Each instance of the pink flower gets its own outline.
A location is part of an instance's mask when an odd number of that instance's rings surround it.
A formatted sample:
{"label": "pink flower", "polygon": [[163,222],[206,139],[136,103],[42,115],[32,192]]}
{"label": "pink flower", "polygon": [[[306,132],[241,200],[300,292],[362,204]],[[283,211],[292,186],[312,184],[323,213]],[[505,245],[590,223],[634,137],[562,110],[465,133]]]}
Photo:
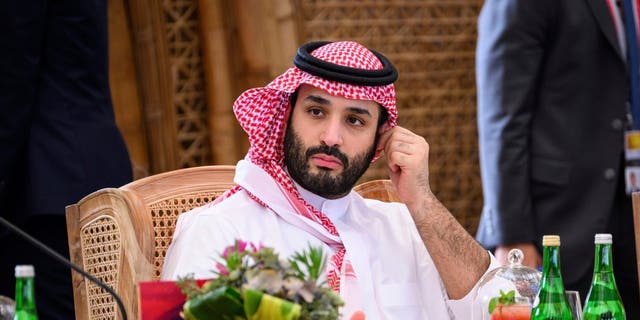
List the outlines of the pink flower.
{"label": "pink flower", "polygon": [[228,259],[231,254],[237,253],[241,253],[245,251],[247,246],[247,242],[237,239],[234,245],[228,246],[228,247],[224,249],[222,256],[226,259]]}
{"label": "pink flower", "polygon": [[248,242],[247,242],[237,239],[236,241],[236,245],[238,248],[238,253],[241,253],[245,251],[247,246]]}
{"label": "pink flower", "polygon": [[227,270],[226,266],[220,263],[216,263],[216,268],[221,275],[227,276],[229,275],[229,271]]}
{"label": "pink flower", "polygon": [[235,249],[235,247],[234,246],[230,246],[226,248],[225,248],[222,254],[223,258],[228,259],[230,254],[234,253]]}

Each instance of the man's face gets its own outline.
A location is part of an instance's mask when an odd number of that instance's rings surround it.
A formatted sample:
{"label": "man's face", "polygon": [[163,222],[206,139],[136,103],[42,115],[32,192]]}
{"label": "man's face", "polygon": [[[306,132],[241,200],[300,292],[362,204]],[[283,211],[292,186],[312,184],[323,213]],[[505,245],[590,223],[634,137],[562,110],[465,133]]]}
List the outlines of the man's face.
{"label": "man's face", "polygon": [[307,85],[302,85],[299,90],[295,106],[289,120],[284,141],[285,164],[291,177],[304,188],[325,198],[338,198],[348,193],[356,182],[367,169],[375,153],[377,138],[377,126],[380,109],[376,102],[365,100],[353,100],[331,95],[323,90]]}

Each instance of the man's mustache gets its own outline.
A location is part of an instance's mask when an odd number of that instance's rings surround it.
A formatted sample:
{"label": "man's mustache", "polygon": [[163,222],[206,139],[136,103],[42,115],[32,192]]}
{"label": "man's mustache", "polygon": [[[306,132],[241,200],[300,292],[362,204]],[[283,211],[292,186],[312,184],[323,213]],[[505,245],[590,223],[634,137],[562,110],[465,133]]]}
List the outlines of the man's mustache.
{"label": "man's mustache", "polygon": [[329,155],[335,157],[340,160],[345,170],[349,165],[348,157],[337,148],[338,147],[332,146],[332,147],[325,145],[319,145],[321,146],[312,147],[306,150],[306,160],[309,160],[310,157],[316,154],[321,154],[321,153]]}

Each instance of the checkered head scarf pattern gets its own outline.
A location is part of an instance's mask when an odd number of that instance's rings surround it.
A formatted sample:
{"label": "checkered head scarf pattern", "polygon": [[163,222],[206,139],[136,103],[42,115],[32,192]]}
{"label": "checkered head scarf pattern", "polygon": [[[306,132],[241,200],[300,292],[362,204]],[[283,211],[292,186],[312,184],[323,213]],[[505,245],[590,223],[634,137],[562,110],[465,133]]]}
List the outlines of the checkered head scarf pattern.
{"label": "checkered head scarf pattern", "polygon": [[[279,185],[283,193],[294,206],[298,214],[323,226],[327,232],[340,238],[336,228],[326,215],[314,208],[301,197],[288,174],[284,171],[284,156],[283,145],[287,122],[290,111],[290,96],[302,84],[307,84],[325,91],[332,95],[339,96],[349,99],[370,100],[375,101],[385,108],[389,117],[381,130],[386,130],[396,125],[397,114],[394,83],[380,86],[355,85],[326,79],[313,75],[294,66],[275,79],[265,87],[251,89],[244,92],[234,103],[233,110],[241,126],[248,135],[250,143],[248,159],[268,173]],[[372,70],[379,70],[383,68],[383,64],[374,53],[356,42],[346,41],[328,43],[317,48],[311,52],[312,56],[326,62],[357,69]],[[344,247],[339,243],[329,266],[327,276],[328,281],[334,290],[339,291],[339,273],[345,253]],[[267,207],[269,203],[252,195],[254,200]],[[221,198],[223,198],[239,190],[243,187],[239,186]]]}

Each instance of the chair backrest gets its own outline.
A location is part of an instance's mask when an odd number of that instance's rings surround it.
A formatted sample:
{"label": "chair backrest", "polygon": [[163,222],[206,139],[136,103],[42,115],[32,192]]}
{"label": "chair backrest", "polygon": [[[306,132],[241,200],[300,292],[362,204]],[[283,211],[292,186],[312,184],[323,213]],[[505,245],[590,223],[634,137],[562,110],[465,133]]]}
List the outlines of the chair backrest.
{"label": "chair backrest", "polygon": [[[175,170],[143,178],[118,188],[105,188],[88,195],[77,203],[66,208],[66,215],[71,261],[112,287],[122,299],[130,319],[138,319],[138,305],[135,285],[140,281],[159,280],[166,251],[171,241],[177,218],[181,213],[210,202],[233,186],[234,166],[203,166],[192,168]],[[106,292],[77,273],[72,273],[76,319],[110,319],[121,318],[114,299]]]}
{"label": "chair backrest", "polygon": [[353,187],[354,191],[358,192],[362,197],[366,198],[375,199],[387,202],[401,202],[396,190],[391,181],[387,179],[383,179],[379,180],[374,180],[362,183]]}
{"label": "chair backrest", "polygon": [[639,277],[639,285],[640,283],[640,192],[632,192],[633,212],[634,229],[635,237],[635,243],[637,263],[637,270]]}

